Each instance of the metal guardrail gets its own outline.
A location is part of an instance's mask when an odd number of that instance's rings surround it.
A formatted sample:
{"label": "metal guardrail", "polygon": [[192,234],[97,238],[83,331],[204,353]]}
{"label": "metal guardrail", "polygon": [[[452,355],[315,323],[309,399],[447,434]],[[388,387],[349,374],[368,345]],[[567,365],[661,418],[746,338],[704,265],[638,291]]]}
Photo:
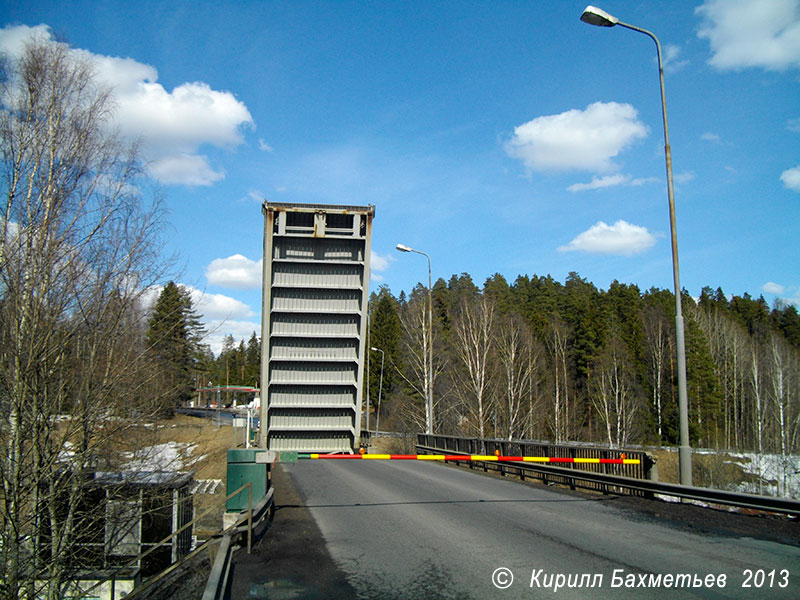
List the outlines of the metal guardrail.
{"label": "metal guardrail", "polygon": [[[256,506],[242,512],[236,522],[224,531],[203,595],[201,600],[217,600],[224,597],[227,583],[233,549],[233,537],[247,532],[247,549],[249,554],[251,548],[253,527],[258,526],[265,517],[270,514],[270,510],[274,504],[274,488],[270,487],[266,494]],[[249,485],[252,490],[252,483],[248,483],[227,496],[227,499],[232,497]]]}
{"label": "metal guardrail", "polygon": [[[429,434],[417,434],[417,445],[434,451],[445,450],[459,454],[492,454],[496,451],[505,456],[537,456],[559,458],[639,459],[639,464],[618,465],[614,464],[577,464],[562,467],[567,472],[577,470],[600,474],[619,476],[636,479],[658,480],[656,461],[653,456],[642,450],[624,450],[587,446],[576,446],[517,440],[485,439]],[[566,485],[573,489],[580,487],[608,493],[620,493],[640,496],[648,494],[639,490],[632,490],[609,485],[604,481],[585,480],[570,476],[561,475],[551,469],[541,470],[521,466],[521,463],[505,463],[501,465],[482,464],[484,470],[493,469],[504,475],[508,473],[517,475],[522,479],[529,477],[540,479],[544,482]]]}
{"label": "metal guardrail", "polygon": [[[210,538],[184,557],[131,591],[126,598],[146,598],[150,588],[203,551],[209,548],[215,541],[220,540],[220,544],[209,579],[211,581],[215,573],[215,568],[220,555],[224,555],[227,564],[223,564],[225,578],[227,573],[231,551],[231,542],[234,535],[247,533],[247,547],[249,553],[252,545],[252,531],[268,513],[273,504],[273,489],[270,488],[264,498],[253,508],[251,501],[252,497],[252,482],[248,482],[224,498],[217,501],[198,516],[164,540],[170,539],[185,529],[206,516],[219,505],[225,503],[230,498],[247,489],[250,498],[248,511],[244,511],[236,523],[224,531]],[[102,581],[85,591],[90,591],[103,582]],[[152,550],[136,558],[140,559],[149,554]],[[219,588],[219,580],[215,585]],[[218,595],[210,598],[222,597]]]}
{"label": "metal guardrail", "polygon": [[[509,472],[513,469],[521,473],[523,478],[529,473],[547,482],[559,478],[571,487],[593,487],[585,484],[594,484],[594,489],[599,489],[607,493],[633,493],[648,497],[658,494],[705,502],[800,516],[800,502],[787,499],[659,482],[654,480],[617,474],[594,472],[582,469],[558,467],[533,463],[497,463],[487,462],[483,464],[484,470],[492,469],[498,470],[502,473]],[[474,438],[459,438],[452,436],[442,436],[419,434],[417,449],[420,453],[429,452],[434,453],[446,450],[451,454],[472,454],[462,448],[472,449],[472,443],[485,443],[488,451],[491,443],[506,443],[501,440],[478,440]],[[510,444],[522,444],[526,446],[545,447],[553,445],[511,441]],[[638,451],[614,450],[618,454],[624,452],[632,459]],[[461,450],[446,445],[461,445]],[[514,455],[532,455],[520,453]],[[579,447],[575,450],[584,450]]]}

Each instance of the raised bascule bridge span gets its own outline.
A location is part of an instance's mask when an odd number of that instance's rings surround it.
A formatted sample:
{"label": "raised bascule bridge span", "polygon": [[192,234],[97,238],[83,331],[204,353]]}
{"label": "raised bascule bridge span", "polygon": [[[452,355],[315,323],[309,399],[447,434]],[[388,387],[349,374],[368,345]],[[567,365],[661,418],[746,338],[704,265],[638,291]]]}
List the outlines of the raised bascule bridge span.
{"label": "raised bascule bridge span", "polygon": [[[228,452],[225,531],[219,538],[202,600],[257,598],[481,599],[488,598],[800,598],[800,502],[659,482],[656,461],[644,450],[418,434],[411,454],[382,454],[361,423],[373,207],[267,203],[263,207],[265,222],[263,274],[261,389],[238,390],[259,415],[258,433]],[[214,409],[193,409],[218,418],[225,388],[208,387],[197,397],[218,400]],[[131,597],[148,597],[145,585]],[[232,409],[231,425],[244,420]]]}
{"label": "raised bascule bridge span", "polygon": [[[260,447],[229,452],[228,476],[230,543],[217,556],[204,598],[529,598],[558,596],[564,598],[646,597],[651,598],[800,598],[800,502],[658,482],[656,463],[643,451],[419,434],[412,454],[383,454],[371,451],[370,440],[361,425],[370,245],[374,207],[365,206],[292,205],[265,202],[265,215]],[[248,516],[254,514],[266,532],[247,551]],[[242,549],[232,552],[238,535]]]}

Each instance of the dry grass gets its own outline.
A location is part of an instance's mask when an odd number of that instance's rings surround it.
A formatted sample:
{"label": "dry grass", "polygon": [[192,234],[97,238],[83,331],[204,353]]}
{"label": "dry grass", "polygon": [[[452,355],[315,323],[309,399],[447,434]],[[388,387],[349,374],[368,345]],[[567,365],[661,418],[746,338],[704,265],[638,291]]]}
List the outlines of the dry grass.
{"label": "dry grass", "polygon": [[[753,475],[744,471],[740,465],[736,463],[734,458],[725,453],[715,454],[706,454],[692,453],[692,482],[694,486],[705,487],[722,490],[732,489],[737,485],[746,481],[754,481],[758,479]],[[667,483],[679,483],[679,460],[678,453],[664,450],[651,451],[657,462],[659,481]]]}
{"label": "dry grass", "polygon": [[415,454],[416,435],[409,435],[404,437],[380,437],[374,436],[371,440],[369,451],[372,453],[397,454]]}
{"label": "dry grass", "polygon": [[[221,426],[217,427],[213,420],[182,415],[177,416],[157,423],[155,443],[159,444],[171,441],[182,443],[189,443],[195,446],[192,456],[195,461],[192,465],[196,479],[220,479],[224,482],[226,478],[227,456],[227,450],[234,447],[233,432],[231,426]],[[241,444],[241,433],[238,440]]]}
{"label": "dry grass", "polygon": [[[220,530],[222,523],[222,515],[225,509],[224,503],[227,462],[227,450],[234,447],[233,430],[230,426],[217,426],[213,420],[182,415],[177,415],[172,418],[158,421],[151,427],[144,428],[148,446],[170,442],[194,444],[194,448],[191,456],[194,461],[191,467],[195,474],[195,479],[215,479],[222,480],[223,484],[214,494],[197,494],[194,499],[195,513],[199,515],[206,510],[211,509],[208,515],[202,519],[195,528],[195,533],[201,538]],[[242,443],[242,433],[237,429],[239,443]]]}

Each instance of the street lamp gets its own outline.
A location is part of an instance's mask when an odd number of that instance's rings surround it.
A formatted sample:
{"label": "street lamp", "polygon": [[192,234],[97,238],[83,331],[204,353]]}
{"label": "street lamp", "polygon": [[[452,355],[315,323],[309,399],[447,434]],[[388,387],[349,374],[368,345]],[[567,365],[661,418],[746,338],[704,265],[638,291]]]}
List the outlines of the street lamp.
{"label": "street lamp", "polygon": [[428,373],[426,407],[426,434],[432,434],[433,420],[433,333],[432,308],[432,292],[431,261],[430,256],[426,253],[412,248],[403,244],[397,244],[396,249],[402,252],[411,252],[423,255],[428,259],[428,273],[429,277],[428,294]]}
{"label": "street lamp", "polygon": [[380,409],[382,393],[382,386],[385,352],[380,349],[375,347],[371,347],[372,351],[380,352],[382,355],[381,368],[380,375],[379,392],[378,405],[376,419],[376,435],[379,430]]}
{"label": "street lamp", "polygon": [[675,212],[671,151],[669,139],[661,46],[659,40],[652,32],[623,22],[603,10],[590,5],[586,7],[580,19],[587,24],[604,27],[612,27],[616,25],[645,34],[655,42],[658,61],[664,131],[667,179],[674,287],[676,308],[675,326],[678,381],[680,436],[679,456],[680,470],[680,484],[685,485],[692,485],[691,449],[689,441],[688,412],[688,399],[686,377],[686,366],[684,324],[682,314]]}

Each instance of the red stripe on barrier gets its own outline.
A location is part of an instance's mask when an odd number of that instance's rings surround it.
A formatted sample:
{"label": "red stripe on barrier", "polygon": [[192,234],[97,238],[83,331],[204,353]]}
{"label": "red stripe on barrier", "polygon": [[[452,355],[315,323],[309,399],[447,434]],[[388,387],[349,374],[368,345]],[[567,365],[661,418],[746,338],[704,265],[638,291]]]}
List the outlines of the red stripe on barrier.
{"label": "red stripe on barrier", "polygon": [[[489,458],[498,462],[523,462],[526,457],[518,456],[496,456],[485,457],[481,455],[401,455],[378,455],[382,459],[400,460],[443,461],[480,461]],[[350,454],[303,454],[300,458],[337,459],[350,459],[379,458],[374,455]],[[579,464],[626,464],[625,459],[618,459],[598,458],[600,459],[581,460]],[[541,460],[535,462],[548,463],[576,463],[576,459],[571,457],[540,457],[547,460]]]}
{"label": "red stripe on barrier", "polygon": [[362,454],[320,454],[315,458],[322,459],[362,459]]}

